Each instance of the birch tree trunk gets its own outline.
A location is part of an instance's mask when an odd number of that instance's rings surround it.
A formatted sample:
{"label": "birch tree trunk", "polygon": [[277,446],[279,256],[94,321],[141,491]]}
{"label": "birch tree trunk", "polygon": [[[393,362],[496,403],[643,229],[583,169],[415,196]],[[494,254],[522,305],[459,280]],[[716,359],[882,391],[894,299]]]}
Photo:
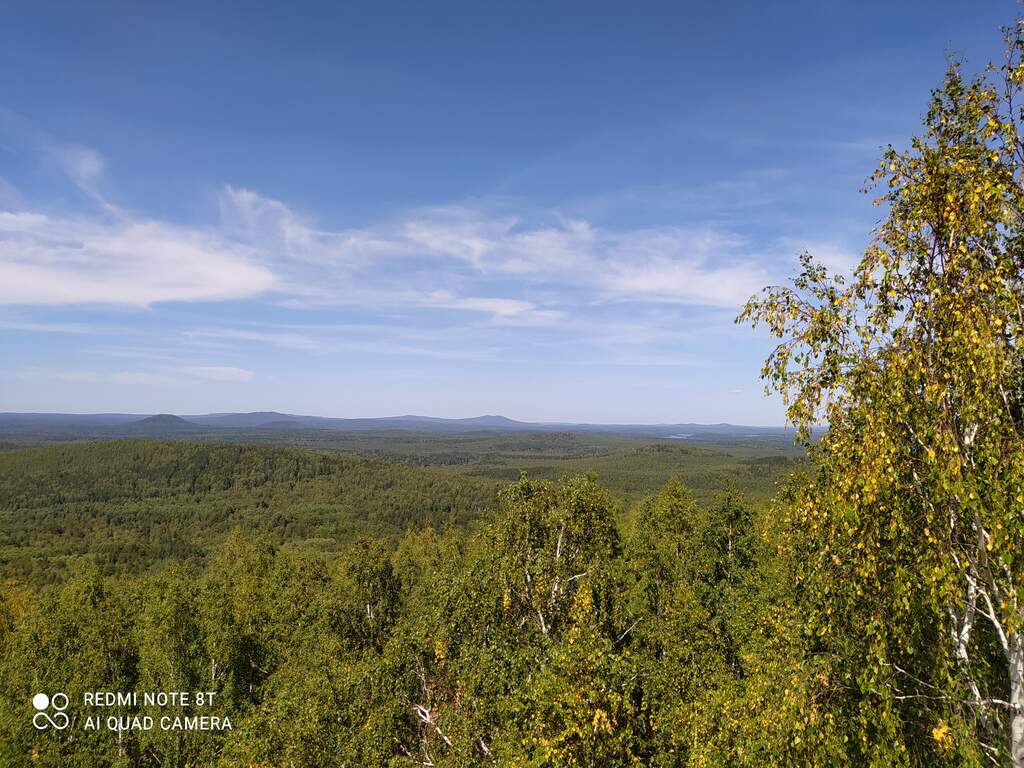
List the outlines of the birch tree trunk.
{"label": "birch tree trunk", "polygon": [[1010,753],[1013,768],[1024,768],[1024,651],[1021,635],[1015,632],[1009,634],[1007,638],[1008,649],[1007,654],[1010,682],[1011,723],[1010,728]]}

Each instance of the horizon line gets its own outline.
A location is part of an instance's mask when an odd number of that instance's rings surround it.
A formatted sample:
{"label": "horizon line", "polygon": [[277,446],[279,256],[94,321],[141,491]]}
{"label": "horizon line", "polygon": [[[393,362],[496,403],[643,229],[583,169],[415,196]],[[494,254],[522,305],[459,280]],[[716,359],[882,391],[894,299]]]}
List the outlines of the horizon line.
{"label": "horizon line", "polygon": [[142,412],[97,411],[93,412],[53,411],[0,411],[0,416],[48,416],[93,417],[109,416],[146,418],[156,416],[176,416],[183,419],[250,415],[264,413],[296,418],[304,418],[351,421],[419,419],[439,421],[470,421],[484,419],[503,419],[516,424],[546,426],[626,426],[649,427],[691,426],[712,427],[716,426],[747,427],[757,429],[771,429],[794,430],[793,426],[786,424],[759,425],[730,422],[663,421],[659,422],[626,421],[614,422],[524,420],[508,417],[501,414],[489,413],[463,417],[444,417],[410,413],[384,416],[329,416],[314,414],[302,414],[271,410],[254,410],[250,411],[213,411],[204,413]]}

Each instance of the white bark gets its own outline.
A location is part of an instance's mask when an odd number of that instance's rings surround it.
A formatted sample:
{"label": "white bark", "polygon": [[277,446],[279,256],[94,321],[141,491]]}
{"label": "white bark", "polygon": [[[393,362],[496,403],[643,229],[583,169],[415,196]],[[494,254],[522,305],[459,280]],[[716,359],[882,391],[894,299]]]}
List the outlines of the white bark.
{"label": "white bark", "polygon": [[430,709],[416,703],[413,708],[423,724],[432,727],[436,733],[444,742],[447,746],[452,747],[452,741],[441,729],[434,719]]}
{"label": "white bark", "polygon": [[1024,646],[1020,635],[1015,632],[1009,634],[1007,658],[1009,670],[1010,686],[1011,723],[1010,732],[1010,754],[1013,768],[1024,768]]}

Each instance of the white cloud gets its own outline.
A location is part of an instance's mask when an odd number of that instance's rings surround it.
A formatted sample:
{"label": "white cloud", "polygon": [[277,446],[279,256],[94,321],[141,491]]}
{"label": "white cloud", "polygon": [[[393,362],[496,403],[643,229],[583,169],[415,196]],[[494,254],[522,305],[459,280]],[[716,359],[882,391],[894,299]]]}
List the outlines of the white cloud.
{"label": "white cloud", "polygon": [[365,264],[380,256],[396,256],[396,243],[388,240],[379,240],[371,233],[357,229],[332,232],[315,228],[309,221],[282,202],[260,195],[253,191],[228,185],[222,191],[220,198],[220,215],[223,228],[228,234],[246,241],[278,261],[293,262],[337,269],[352,265]]}
{"label": "white cloud", "polygon": [[47,154],[52,161],[57,163],[60,167],[75,184],[84,188],[88,188],[98,179],[102,176],[105,166],[104,160],[98,152],[90,148],[76,145],[51,145],[46,148]]}
{"label": "white cloud", "polygon": [[786,238],[783,242],[795,257],[798,252],[807,251],[820,263],[824,265],[831,273],[849,274],[854,270],[860,261],[861,257],[855,250],[833,242],[813,239],[801,240],[794,238]]}
{"label": "white cloud", "polygon": [[20,193],[16,187],[4,178],[0,176],[0,207],[11,208],[19,207],[23,205],[23,199]]}
{"label": "white cloud", "polygon": [[246,369],[228,366],[187,366],[165,367],[161,366],[150,370],[108,371],[69,370],[32,367],[23,369],[16,374],[18,378],[32,379],[41,377],[80,384],[98,384],[115,383],[135,385],[160,385],[181,384],[182,376],[211,381],[243,383],[254,379],[254,373]]}
{"label": "white cloud", "polygon": [[[538,221],[485,209],[458,206],[423,209],[370,228],[323,230],[284,204],[247,189],[226,187],[220,198],[221,225],[211,229],[188,227],[126,214],[104,204],[105,213],[90,217],[56,216],[36,211],[0,212],[0,305],[118,304],[142,307],[161,302],[244,299],[272,292],[276,300],[294,308],[349,304],[379,311],[444,310],[480,313],[504,325],[543,325],[561,322],[581,307],[609,301],[691,305],[734,309],[771,279],[744,237],[711,227],[610,228],[548,212]],[[299,349],[314,349],[317,343],[302,335],[273,335],[224,330],[194,332],[194,336],[255,341]],[[70,176],[88,185],[103,173],[103,159],[86,149],[64,149],[62,155]]]}
{"label": "white cloud", "polygon": [[609,294],[623,299],[637,301],[661,301],[722,307],[738,307],[749,297],[768,282],[768,276],[762,269],[749,264],[721,267],[711,267],[704,263],[657,256],[643,263],[615,264],[605,276],[603,287]]}
{"label": "white cloud", "polygon": [[393,231],[383,233],[378,239],[391,243],[402,251],[441,255],[450,258],[464,261],[481,270],[486,269],[497,245],[507,238],[508,234],[518,222],[514,217],[485,217],[474,211],[456,207],[427,209],[398,224]]}
{"label": "white cloud", "polygon": [[443,291],[439,291],[434,293],[421,295],[417,302],[423,305],[441,308],[481,312],[493,315],[497,318],[507,318],[525,315],[538,310],[532,303],[515,299],[491,297],[459,297]]}
{"label": "white cloud", "polygon": [[[278,248],[283,289],[293,293],[299,306],[337,303],[405,306],[409,304],[486,312],[503,321],[512,318],[553,321],[564,314],[561,307],[523,299],[523,292],[536,287],[550,288],[561,304],[571,294],[592,293],[588,300],[603,299],[736,307],[767,281],[767,273],[750,253],[748,243],[736,234],[707,227],[617,230],[599,227],[586,221],[549,215],[548,223],[528,224],[518,217],[462,207],[431,208],[413,212],[405,218],[369,229],[328,232],[314,228],[283,204],[247,190],[228,188],[221,200],[222,214],[234,233],[254,246]],[[422,288],[422,293],[411,292],[410,284]]]}
{"label": "white cloud", "polygon": [[265,332],[223,328],[210,328],[193,330],[185,332],[186,337],[248,341],[267,344],[278,347],[305,350],[311,350],[319,347],[319,343],[305,335],[288,332]]}
{"label": "white cloud", "polygon": [[534,308],[530,303],[514,299],[477,297],[466,297],[439,302],[437,306],[491,313],[499,317],[515,316],[530,311]]}
{"label": "white cloud", "polygon": [[30,369],[21,373],[22,378],[36,378],[41,375],[45,377],[77,384],[94,384],[117,383],[133,385],[150,385],[171,383],[171,378],[163,374],[144,371],[128,371],[110,372],[46,370]]}
{"label": "white cloud", "polygon": [[58,305],[63,304],[113,304],[147,306],[156,302],[237,299],[259,294],[274,288],[275,274],[256,260],[253,251],[216,235],[151,220],[62,218],[31,212],[0,212],[0,304]]}
{"label": "white cloud", "polygon": [[143,371],[119,372],[110,375],[109,380],[120,383],[140,385],[165,384],[173,380],[168,376],[163,374]]}
{"label": "white cloud", "polygon": [[253,372],[242,368],[225,366],[199,366],[195,367],[181,368],[181,372],[195,377],[214,381],[233,382],[246,382],[252,380],[254,376]]}
{"label": "white cloud", "polygon": [[109,332],[117,329],[109,326],[103,327],[80,323],[23,322],[17,321],[0,321],[0,330],[7,330],[40,333],[78,334],[97,334]]}

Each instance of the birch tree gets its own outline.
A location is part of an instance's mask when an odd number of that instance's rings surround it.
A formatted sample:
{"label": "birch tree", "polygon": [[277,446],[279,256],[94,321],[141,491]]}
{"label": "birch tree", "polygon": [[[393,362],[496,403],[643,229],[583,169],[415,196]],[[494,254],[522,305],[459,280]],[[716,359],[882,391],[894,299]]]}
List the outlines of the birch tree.
{"label": "birch tree", "polygon": [[817,475],[788,504],[789,529],[805,560],[799,580],[814,604],[806,617],[809,631],[828,645],[828,638],[846,633],[863,640],[851,685],[905,719],[930,719],[933,751],[1024,768],[1024,492],[1024,151],[1020,125],[1024,119],[1024,21],[1006,31],[1007,59],[972,80],[955,61],[931,99],[921,133],[904,152],[889,146],[872,181],[885,217],[851,277],[831,276],[807,254],[791,286],[769,288],[749,302],[739,319],[764,324],[780,341],[762,369],[768,388],[782,392],[791,418],[805,440],[815,424],[828,424],[827,433],[812,450]]}

